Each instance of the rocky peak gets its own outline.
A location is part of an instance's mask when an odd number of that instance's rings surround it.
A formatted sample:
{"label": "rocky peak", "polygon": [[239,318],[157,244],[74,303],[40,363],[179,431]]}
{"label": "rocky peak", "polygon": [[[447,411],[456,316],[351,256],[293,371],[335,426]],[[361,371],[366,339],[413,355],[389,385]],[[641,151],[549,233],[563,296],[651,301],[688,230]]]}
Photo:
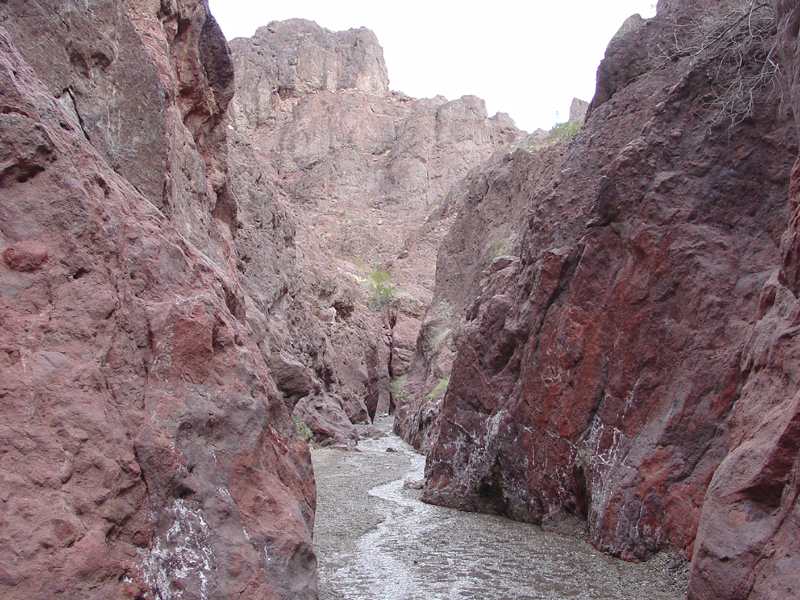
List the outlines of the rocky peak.
{"label": "rocky peak", "polygon": [[569,117],[569,122],[574,123],[580,122],[581,123],[585,120],[588,109],[589,103],[578,98],[573,98],[570,106]]}
{"label": "rocky peak", "polygon": [[321,91],[335,92],[345,90],[357,90],[371,96],[382,97],[388,95],[388,75],[381,48],[374,33],[365,27],[338,32],[332,32],[310,21],[299,19],[276,21],[258,29],[251,39],[237,38],[229,43],[236,57],[236,70],[254,77],[240,77],[232,114],[239,127],[255,128],[274,116],[281,101]]}

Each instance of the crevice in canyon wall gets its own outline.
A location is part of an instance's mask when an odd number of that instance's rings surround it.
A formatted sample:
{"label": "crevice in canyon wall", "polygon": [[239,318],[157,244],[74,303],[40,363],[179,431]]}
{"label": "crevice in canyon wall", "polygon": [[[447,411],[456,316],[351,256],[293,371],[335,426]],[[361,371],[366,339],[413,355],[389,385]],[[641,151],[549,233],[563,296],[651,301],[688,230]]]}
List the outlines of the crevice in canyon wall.
{"label": "crevice in canyon wall", "polygon": [[[288,293],[306,314],[274,319],[269,343],[273,357],[287,355],[314,372],[321,385],[308,387],[295,406],[295,417],[309,426],[316,443],[354,444],[357,436],[353,424],[391,410],[393,388],[398,388],[410,365],[420,323],[430,300],[436,249],[452,219],[427,219],[431,207],[444,205],[447,188],[479,162],[521,140],[522,134],[504,114],[489,118],[482,100],[471,96],[449,102],[441,97],[417,100],[398,92],[390,92],[381,50],[373,33],[365,29],[334,33],[307,21],[297,19],[261,27],[253,38],[231,41],[237,89],[230,107],[231,123],[257,164],[277,182],[272,192],[288,203],[298,220],[296,276]],[[315,365],[315,348],[326,347],[325,365]],[[258,252],[239,244],[236,251],[251,258]]]}

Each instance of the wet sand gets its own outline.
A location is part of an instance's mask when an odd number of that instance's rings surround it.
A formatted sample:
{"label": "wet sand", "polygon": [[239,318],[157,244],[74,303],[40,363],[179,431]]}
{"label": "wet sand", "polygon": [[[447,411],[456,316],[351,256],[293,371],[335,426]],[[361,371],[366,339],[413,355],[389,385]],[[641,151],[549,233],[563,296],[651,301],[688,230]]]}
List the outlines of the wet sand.
{"label": "wet sand", "polygon": [[[315,546],[318,558],[320,600],[515,600],[519,599],[574,600],[677,600],[685,598],[687,568],[683,562],[664,553],[644,564],[627,563],[598,552],[580,538],[581,523],[560,522],[559,529],[574,532],[568,536],[492,515],[474,514],[420,503],[420,490],[404,489],[404,481],[422,480],[425,459],[394,435],[376,440],[361,440],[358,452],[324,448],[312,451],[317,483],[318,502],[315,531]],[[390,432],[390,418],[375,424]],[[386,452],[389,446],[398,452]]]}

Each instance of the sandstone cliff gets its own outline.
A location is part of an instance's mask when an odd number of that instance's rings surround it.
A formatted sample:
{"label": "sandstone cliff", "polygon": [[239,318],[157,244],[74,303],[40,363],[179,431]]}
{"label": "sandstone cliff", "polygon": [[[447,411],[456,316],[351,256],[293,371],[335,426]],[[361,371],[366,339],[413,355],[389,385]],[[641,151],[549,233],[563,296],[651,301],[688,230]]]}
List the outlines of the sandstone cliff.
{"label": "sandstone cliff", "polygon": [[[519,151],[471,182],[466,197],[490,210],[508,198],[529,208],[521,234],[519,259],[504,259],[478,279],[464,272],[458,246],[441,248],[435,298],[452,297],[467,309],[448,388],[439,410],[427,404],[404,415],[398,428],[410,439],[438,414],[430,434],[425,495],[426,501],[537,522],[548,513],[568,512],[587,519],[592,543],[613,554],[639,560],[665,548],[693,558],[691,598],[791,597],[798,590],[795,540],[797,451],[791,341],[793,308],[794,217],[786,233],[789,172],[797,154],[795,124],[779,93],[782,82],[773,48],[776,32],[773,8],[748,2],[661,2],[655,20],[632,22],[609,44],[586,125],[562,154],[548,158]],[[474,234],[461,245],[487,253],[482,216],[466,201],[453,228]],[[782,39],[794,80],[798,16],[787,2],[780,7]],[[478,300],[460,297],[454,282],[462,280]]]}

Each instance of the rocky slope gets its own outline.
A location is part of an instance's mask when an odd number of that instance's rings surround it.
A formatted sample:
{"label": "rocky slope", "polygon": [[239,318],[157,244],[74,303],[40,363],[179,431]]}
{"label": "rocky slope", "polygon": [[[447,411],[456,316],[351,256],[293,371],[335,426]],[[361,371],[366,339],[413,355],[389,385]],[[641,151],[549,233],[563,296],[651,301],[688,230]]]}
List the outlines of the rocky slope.
{"label": "rocky slope", "polygon": [[[257,292],[273,300],[292,275],[293,228],[279,202],[249,185],[262,176],[254,170],[228,174],[224,112],[232,94],[233,69],[226,43],[203,1],[162,2],[93,0],[79,7],[70,1],[11,1],[0,4],[2,100],[0,188],[0,300],[2,307],[0,346],[2,541],[0,545],[0,587],[3,597],[126,598],[315,598],[315,561],[311,544],[315,492],[308,450],[290,423],[291,404],[279,394],[258,343],[258,314],[248,308]],[[259,212],[269,286],[247,290],[236,269],[237,202],[247,188],[254,190],[248,210]]]}
{"label": "rocky slope", "polygon": [[[430,436],[425,497],[428,501],[536,522],[549,513],[567,512],[587,518],[594,545],[629,559],[644,559],[665,548],[693,558],[691,598],[785,598],[797,593],[796,531],[797,413],[792,371],[794,215],[786,231],[790,169],[797,154],[795,124],[777,91],[783,85],[772,53],[776,27],[772,7],[745,2],[660,2],[655,20],[629,24],[609,45],[586,125],[562,155],[547,157],[518,152],[474,181],[466,196],[489,213],[509,198],[529,208],[521,236],[519,260],[503,259],[479,281],[464,269],[456,247],[441,249],[435,298],[453,297],[467,309],[448,388],[439,409],[409,410],[399,428],[409,439],[437,414]],[[781,42],[794,80],[798,15],[792,3],[780,3]],[[454,226],[476,237],[462,245],[487,253],[483,216],[466,202]],[[459,298],[454,282],[463,280],[478,299]]]}

